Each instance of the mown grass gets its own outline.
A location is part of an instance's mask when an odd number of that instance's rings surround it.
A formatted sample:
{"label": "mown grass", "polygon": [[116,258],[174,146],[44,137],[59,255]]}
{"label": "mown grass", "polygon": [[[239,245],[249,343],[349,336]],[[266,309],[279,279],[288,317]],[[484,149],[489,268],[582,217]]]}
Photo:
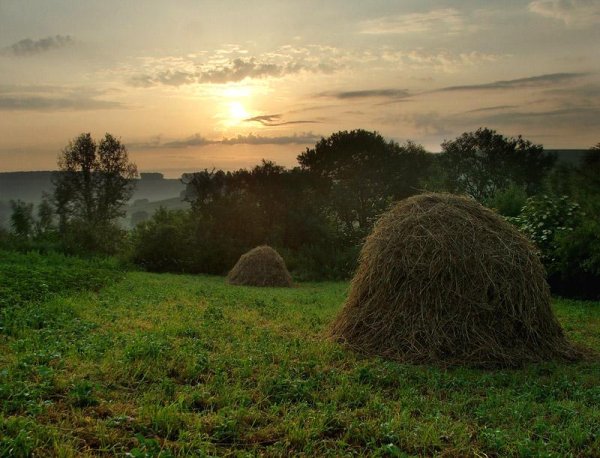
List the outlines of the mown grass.
{"label": "mown grass", "polygon": [[[589,361],[571,365],[547,363],[514,370],[445,369],[404,365],[373,358],[363,358],[323,339],[322,333],[344,300],[348,283],[313,283],[290,289],[265,289],[228,286],[220,277],[163,275],[130,272],[119,282],[95,291],[72,292],[9,308],[0,339],[0,455],[28,456],[123,455],[138,457],[163,456],[287,456],[292,455],[311,456],[600,456],[600,363]],[[600,303],[556,300],[555,310],[571,339],[600,350]]]}

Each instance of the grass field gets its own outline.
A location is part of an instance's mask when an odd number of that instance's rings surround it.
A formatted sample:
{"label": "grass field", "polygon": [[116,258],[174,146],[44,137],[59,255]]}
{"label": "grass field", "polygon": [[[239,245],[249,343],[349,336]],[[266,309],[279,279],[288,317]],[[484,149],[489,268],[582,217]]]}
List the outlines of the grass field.
{"label": "grass field", "polygon": [[[119,282],[115,265],[97,265],[87,273],[102,272],[89,288],[66,288],[73,278],[66,274],[63,287],[41,297],[26,294],[18,306],[7,305],[8,294],[16,294],[9,284],[0,287],[5,299],[0,322],[0,456],[34,456],[125,455],[136,457],[168,456],[346,456],[350,455],[397,456],[600,456],[600,362],[586,362],[569,365],[550,363],[513,370],[444,369],[403,365],[357,355],[323,339],[322,333],[345,299],[347,282],[303,284],[293,289],[265,289],[227,286],[221,277],[160,275],[129,271]],[[556,300],[555,311],[571,339],[600,351],[600,303]],[[23,273],[19,278],[21,290],[36,286]],[[20,271],[14,267],[4,271],[4,278],[18,278],[9,272]],[[83,266],[72,265],[74,273]]]}

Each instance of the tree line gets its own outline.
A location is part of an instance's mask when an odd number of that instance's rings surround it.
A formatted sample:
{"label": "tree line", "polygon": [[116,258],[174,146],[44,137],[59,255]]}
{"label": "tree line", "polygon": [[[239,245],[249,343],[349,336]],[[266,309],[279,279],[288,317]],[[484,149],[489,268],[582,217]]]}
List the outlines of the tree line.
{"label": "tree line", "polygon": [[600,144],[590,150],[580,167],[556,165],[556,158],[540,146],[520,137],[506,137],[491,129],[483,128],[443,142],[441,154],[431,154],[414,142],[399,143],[385,139],[378,133],[359,129],[334,133],[297,155],[298,166],[286,168],[265,160],[253,168],[234,171],[208,170],[182,176],[189,210],[160,210],[127,233],[117,223],[133,190],[133,179],[138,175],[134,164],[129,161],[125,145],[109,134],[97,142],[84,133],[68,144],[60,156],[59,169],[54,178],[54,190],[39,207],[36,219],[30,205],[13,201],[12,236],[4,234],[4,244],[53,249],[76,254],[118,254],[151,271],[224,274],[243,252],[266,242],[280,250],[294,274],[301,279],[346,279],[354,270],[360,245],[379,215],[395,201],[426,191],[468,194],[485,205],[495,209],[534,240],[541,252],[555,292],[596,298],[600,292],[600,263],[600,223],[597,217],[600,207]]}

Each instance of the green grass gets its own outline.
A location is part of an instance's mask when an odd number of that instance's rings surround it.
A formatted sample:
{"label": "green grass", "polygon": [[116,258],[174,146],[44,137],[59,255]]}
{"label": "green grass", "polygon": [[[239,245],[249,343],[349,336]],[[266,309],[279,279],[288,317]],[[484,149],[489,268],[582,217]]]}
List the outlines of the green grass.
{"label": "green grass", "polygon": [[0,309],[10,306],[15,306],[26,302],[46,300],[54,294],[80,290],[97,290],[123,275],[115,259],[90,259],[86,260],[54,253],[42,255],[34,252],[28,253],[21,253],[0,250]]}
{"label": "green grass", "polygon": [[[0,456],[27,456],[124,455],[136,457],[167,456],[290,456],[414,456],[600,456],[600,362],[532,365],[521,370],[444,369],[404,365],[357,355],[323,339],[323,331],[340,308],[347,290],[347,282],[303,284],[293,289],[265,289],[228,286],[220,277],[163,275],[131,272],[122,280],[96,291],[71,292],[11,307],[0,335]],[[600,303],[556,300],[555,310],[571,339],[600,350]]]}

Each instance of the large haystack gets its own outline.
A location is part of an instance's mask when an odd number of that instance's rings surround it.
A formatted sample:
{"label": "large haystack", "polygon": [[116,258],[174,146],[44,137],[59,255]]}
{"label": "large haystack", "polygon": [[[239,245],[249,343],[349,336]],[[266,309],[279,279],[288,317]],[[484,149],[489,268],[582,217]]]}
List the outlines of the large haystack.
{"label": "large haystack", "polygon": [[387,358],[418,363],[462,364],[482,366],[518,366],[525,362],[553,359],[577,359],[580,355],[567,341],[550,307],[550,296],[544,270],[531,243],[507,222],[472,199],[448,194],[425,194],[412,197],[398,203],[378,221],[363,247],[357,272],[352,282],[348,299],[329,331],[332,337],[363,353],[377,355]]}
{"label": "large haystack", "polygon": [[283,287],[292,287],[292,280],[282,257],[271,247],[264,245],[255,248],[244,254],[240,258],[228,275],[228,283],[235,285],[258,286]]}

